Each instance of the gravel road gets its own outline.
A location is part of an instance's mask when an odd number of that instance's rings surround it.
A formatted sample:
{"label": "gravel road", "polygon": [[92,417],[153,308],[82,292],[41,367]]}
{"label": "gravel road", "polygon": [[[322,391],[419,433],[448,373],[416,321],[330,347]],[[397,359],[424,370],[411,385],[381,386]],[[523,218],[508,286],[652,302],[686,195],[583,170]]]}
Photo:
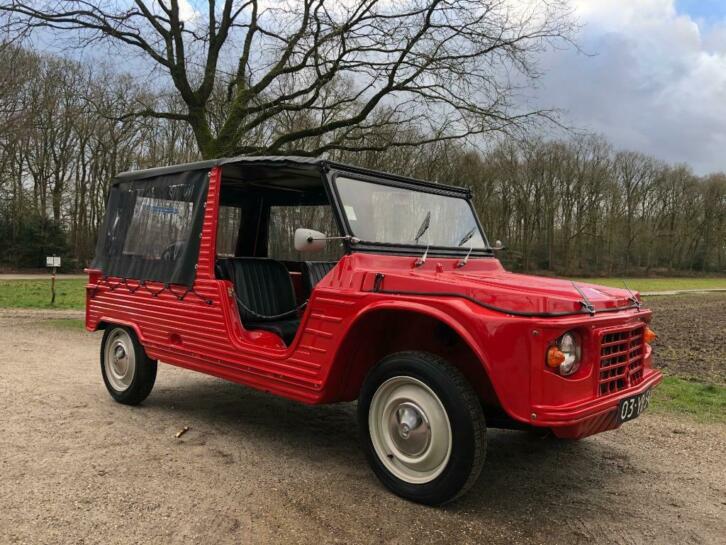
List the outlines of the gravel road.
{"label": "gravel road", "polygon": [[[487,462],[481,480],[469,494],[453,505],[437,509],[408,503],[384,491],[368,468],[358,447],[353,404],[318,407],[302,406],[171,366],[160,366],[155,390],[143,405],[134,409],[114,403],[104,389],[98,367],[99,335],[49,325],[43,313],[0,311],[0,544],[100,543],[105,545],[133,543],[403,543],[420,544],[447,543],[528,544],[532,543],[641,544],[722,543],[726,532],[726,426],[647,414],[621,429],[575,443],[561,443],[522,432],[490,431]],[[191,429],[179,439],[174,435],[185,426]]]}

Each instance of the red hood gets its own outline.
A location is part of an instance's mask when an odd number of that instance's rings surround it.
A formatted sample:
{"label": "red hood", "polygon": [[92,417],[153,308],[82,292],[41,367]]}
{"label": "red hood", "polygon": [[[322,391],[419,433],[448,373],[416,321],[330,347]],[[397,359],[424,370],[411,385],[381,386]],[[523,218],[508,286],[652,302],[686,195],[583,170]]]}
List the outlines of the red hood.
{"label": "red hood", "polygon": [[477,291],[476,297],[484,302],[514,310],[524,310],[534,312],[554,312],[582,310],[584,298],[597,310],[608,308],[628,306],[631,302],[631,293],[625,290],[562,279],[512,273],[505,271],[487,274],[479,271],[466,272],[462,271],[441,275],[451,279],[452,283]]}
{"label": "red hood", "polygon": [[583,294],[596,310],[618,307],[625,307],[631,304],[631,291],[556,278],[511,273],[504,270],[499,261],[493,258],[472,259],[462,267],[456,267],[460,260],[431,258],[421,267],[413,267],[415,258],[401,257],[390,257],[354,254],[355,258],[360,259],[364,268],[385,274],[381,288],[387,291],[409,291],[459,293],[474,298],[487,304],[519,312],[550,313],[579,311],[583,309]]}

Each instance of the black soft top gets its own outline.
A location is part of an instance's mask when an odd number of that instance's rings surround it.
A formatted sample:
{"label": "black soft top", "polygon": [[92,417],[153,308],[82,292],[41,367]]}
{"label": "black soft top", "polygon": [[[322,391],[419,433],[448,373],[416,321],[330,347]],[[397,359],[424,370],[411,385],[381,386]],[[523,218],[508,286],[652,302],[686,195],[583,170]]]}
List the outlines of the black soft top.
{"label": "black soft top", "polygon": [[326,162],[324,159],[298,156],[239,156],[235,157],[223,158],[205,160],[162,167],[158,167],[140,170],[127,171],[117,175],[114,181],[121,181],[138,180],[170,174],[199,170],[208,170],[216,166],[220,166],[233,163],[249,163],[289,165],[316,167],[322,167]]}
{"label": "black soft top", "polygon": [[387,180],[404,182],[435,190],[450,192],[471,198],[471,190],[465,187],[453,186],[416,179],[331,161],[316,157],[292,156],[239,156],[206,160],[141,170],[128,171],[119,174],[113,179],[112,184],[123,182],[149,179],[167,175],[196,171],[205,171],[217,166],[232,164],[244,164],[277,167],[290,167],[300,169],[317,170],[338,169],[350,172]]}

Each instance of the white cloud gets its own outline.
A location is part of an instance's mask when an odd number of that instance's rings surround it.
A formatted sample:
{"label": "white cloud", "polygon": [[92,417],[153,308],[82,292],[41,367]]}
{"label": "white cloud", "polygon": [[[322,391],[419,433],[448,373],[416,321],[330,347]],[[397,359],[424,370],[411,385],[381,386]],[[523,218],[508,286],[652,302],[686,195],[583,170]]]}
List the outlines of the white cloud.
{"label": "white cloud", "polygon": [[672,0],[575,0],[576,13],[584,25],[579,41],[585,51],[594,55],[554,52],[544,59],[545,76],[536,100],[544,105],[554,105],[567,111],[565,120],[578,127],[604,134],[619,148],[639,150],[670,162],[688,162],[700,173],[726,169],[726,22],[709,22],[708,26],[678,12]]}
{"label": "white cloud", "polygon": [[188,22],[192,21],[197,18],[198,14],[196,10],[192,4],[189,0],[179,0],[179,16],[182,21]]}

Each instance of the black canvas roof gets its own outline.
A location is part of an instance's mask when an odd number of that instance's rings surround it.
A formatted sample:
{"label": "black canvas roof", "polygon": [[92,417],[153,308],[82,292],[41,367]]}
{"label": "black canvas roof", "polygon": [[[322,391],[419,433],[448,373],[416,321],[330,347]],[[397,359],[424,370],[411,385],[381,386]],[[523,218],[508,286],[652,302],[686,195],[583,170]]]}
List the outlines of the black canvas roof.
{"label": "black canvas roof", "polygon": [[128,171],[118,174],[115,179],[119,181],[138,180],[182,172],[198,170],[208,170],[216,166],[220,166],[233,163],[247,163],[252,164],[256,163],[301,165],[314,167],[323,165],[326,161],[322,159],[318,158],[295,156],[237,156],[239,157],[220,158],[146,169],[140,170]]}
{"label": "black canvas roof", "polygon": [[127,181],[148,179],[170,174],[211,169],[213,167],[231,164],[240,164],[278,166],[286,166],[296,168],[322,169],[327,168],[339,169],[368,176],[418,185],[432,189],[461,194],[467,197],[471,197],[471,190],[465,187],[453,186],[426,181],[363,168],[356,166],[339,163],[316,157],[292,156],[239,156],[233,157],[213,159],[141,170],[129,171],[118,174],[111,183],[118,183]]}

